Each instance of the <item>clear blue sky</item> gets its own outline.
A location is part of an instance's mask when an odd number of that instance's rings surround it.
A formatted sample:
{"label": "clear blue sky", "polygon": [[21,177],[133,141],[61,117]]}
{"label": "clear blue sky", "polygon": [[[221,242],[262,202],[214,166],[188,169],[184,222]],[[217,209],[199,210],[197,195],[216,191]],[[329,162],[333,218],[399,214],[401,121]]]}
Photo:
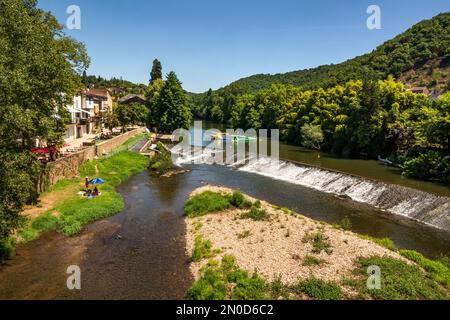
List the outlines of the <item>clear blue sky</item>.
{"label": "clear blue sky", "polygon": [[[82,30],[66,30],[68,34],[85,43],[92,61],[89,73],[109,78],[113,76],[147,84],[152,61],[155,57],[162,61],[164,74],[175,70],[186,89],[193,92],[202,92],[210,88],[216,89],[242,77],[260,73],[278,73],[313,67],[324,64],[337,63],[371,51],[378,45],[400,33],[419,21],[432,17],[441,12],[450,11],[450,0],[317,0],[313,1],[301,0],[192,0],[188,1],[182,0],[40,0],[39,7],[52,11],[61,23],[67,20],[66,8],[73,3],[81,8]],[[381,6],[382,20],[382,30],[368,30],[366,26],[367,15],[366,10],[371,3]]]}

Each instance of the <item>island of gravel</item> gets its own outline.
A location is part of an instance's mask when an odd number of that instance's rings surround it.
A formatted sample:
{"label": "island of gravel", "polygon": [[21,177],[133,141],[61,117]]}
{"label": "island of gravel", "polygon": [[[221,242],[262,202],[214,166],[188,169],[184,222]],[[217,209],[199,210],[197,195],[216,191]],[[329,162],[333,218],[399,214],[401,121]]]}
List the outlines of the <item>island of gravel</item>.
{"label": "island of gravel", "polygon": [[[393,299],[448,299],[448,286],[432,279],[434,274],[428,274],[418,265],[407,257],[415,254],[428,261],[416,252],[405,250],[401,252],[382,243],[378,244],[372,239],[358,235],[338,225],[332,225],[311,219],[288,209],[278,207],[224,187],[207,185],[193,191],[185,207],[186,219],[186,251],[191,260],[190,269],[196,281],[188,292],[188,298],[195,299]],[[376,280],[371,277],[372,264],[381,269],[383,289],[371,289],[370,284],[377,286]],[[396,279],[399,279],[398,289],[394,288]],[[442,266],[448,267],[443,261]]]}

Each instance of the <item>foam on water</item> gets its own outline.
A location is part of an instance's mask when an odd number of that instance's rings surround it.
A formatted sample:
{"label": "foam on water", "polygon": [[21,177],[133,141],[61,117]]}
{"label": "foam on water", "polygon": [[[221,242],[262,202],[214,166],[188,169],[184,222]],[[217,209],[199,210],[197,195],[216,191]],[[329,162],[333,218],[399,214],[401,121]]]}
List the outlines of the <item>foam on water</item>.
{"label": "foam on water", "polygon": [[[269,157],[253,158],[247,163],[242,162],[231,165],[238,170],[262,175],[270,178],[304,186],[323,192],[334,194],[342,197],[346,197],[358,202],[368,204],[384,211],[411,219],[441,229],[450,230],[450,198],[439,196],[418,190],[397,185],[389,184],[352,175],[320,168],[283,161],[272,161]],[[198,155],[185,157],[181,156],[177,162],[178,165],[191,163],[195,160],[203,159],[205,163],[212,163],[212,153],[208,152]]]}

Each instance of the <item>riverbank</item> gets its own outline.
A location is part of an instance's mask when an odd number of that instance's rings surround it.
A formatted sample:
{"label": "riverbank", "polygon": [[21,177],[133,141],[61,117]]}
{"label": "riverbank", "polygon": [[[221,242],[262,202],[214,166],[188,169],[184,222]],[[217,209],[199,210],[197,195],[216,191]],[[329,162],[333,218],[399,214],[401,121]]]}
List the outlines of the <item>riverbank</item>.
{"label": "riverbank", "polygon": [[[148,158],[135,152],[127,151],[146,136],[142,134],[131,138],[111,152],[109,156],[87,162],[79,168],[79,177],[71,179],[64,179],[59,181],[46,192],[41,195],[37,206],[27,207],[22,214],[28,220],[25,226],[14,235],[9,238],[3,250],[7,254],[11,252],[17,244],[27,242],[35,239],[44,232],[55,230],[69,237],[81,231],[82,227],[90,223],[118,213],[124,209],[123,199],[116,190],[117,186],[131,176],[145,170],[148,164]],[[99,177],[107,182],[99,186],[101,196],[91,199],[83,198],[79,193],[84,187],[84,177]]]}
{"label": "riverbank", "polygon": [[[233,194],[231,189],[208,186],[193,191],[185,209],[187,230],[186,249],[191,259],[190,269],[196,281],[188,292],[188,297],[192,299],[222,299],[227,298],[248,299],[261,298],[276,299],[280,298],[313,299],[449,299],[450,271],[448,262],[434,262],[424,258],[418,253],[404,250],[398,252],[388,240],[374,242],[338,227],[319,222],[293,212],[247,196],[238,201],[241,205],[236,206],[236,198],[240,198],[238,193]],[[375,264],[381,268],[382,275],[381,290],[367,290],[367,268]],[[420,266],[409,259],[415,260]],[[252,274],[257,269],[257,274]]]}

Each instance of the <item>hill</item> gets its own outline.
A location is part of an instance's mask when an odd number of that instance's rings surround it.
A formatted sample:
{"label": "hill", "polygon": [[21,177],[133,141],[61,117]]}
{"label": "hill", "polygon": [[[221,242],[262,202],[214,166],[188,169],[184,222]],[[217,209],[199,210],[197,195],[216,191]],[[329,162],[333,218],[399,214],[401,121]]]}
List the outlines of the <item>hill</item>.
{"label": "hill", "polygon": [[[273,83],[284,84],[290,84],[306,90],[331,87],[344,84],[350,80],[365,79],[385,79],[390,75],[397,79],[413,86],[427,86],[431,91],[436,90],[440,93],[449,90],[450,84],[449,68],[450,62],[450,13],[446,12],[427,20],[421,21],[403,33],[388,41],[378,47],[370,53],[351,59],[339,64],[324,65],[316,68],[277,74],[259,74],[238,80],[222,88],[215,91],[215,93],[227,100],[245,93],[252,93],[270,87]],[[203,106],[199,106],[205,98],[206,93],[198,95],[192,95],[195,107],[194,111],[198,113]]]}

